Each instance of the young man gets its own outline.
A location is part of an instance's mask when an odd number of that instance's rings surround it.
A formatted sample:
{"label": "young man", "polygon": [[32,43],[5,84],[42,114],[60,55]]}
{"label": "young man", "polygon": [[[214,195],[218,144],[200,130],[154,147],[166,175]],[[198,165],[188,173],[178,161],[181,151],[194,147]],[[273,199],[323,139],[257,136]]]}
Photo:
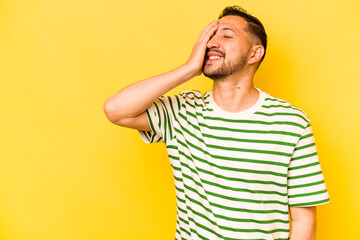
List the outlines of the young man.
{"label": "young man", "polygon": [[[289,239],[289,210],[291,215],[292,229],[291,240],[308,240],[315,239],[316,220],[316,205],[324,204],[330,201],[320,166],[309,119],[302,110],[253,86],[253,77],[265,55],[267,40],[264,28],[260,21],[238,6],[232,6],[224,9],[218,20],[212,22],[201,32],[187,62],[175,70],[132,84],[105,101],[104,110],[110,121],[121,126],[137,129],[145,143],[165,142],[175,180],[177,210],[176,239]],[[202,73],[213,80],[213,89],[208,91],[203,95],[197,91],[183,91],[179,95],[164,97],[166,92]]]}

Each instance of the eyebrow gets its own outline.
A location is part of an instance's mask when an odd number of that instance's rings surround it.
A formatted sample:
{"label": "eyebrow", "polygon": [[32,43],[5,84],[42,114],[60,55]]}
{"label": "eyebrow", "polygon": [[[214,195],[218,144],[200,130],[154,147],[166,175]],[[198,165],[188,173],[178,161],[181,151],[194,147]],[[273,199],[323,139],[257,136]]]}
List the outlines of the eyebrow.
{"label": "eyebrow", "polygon": [[234,30],[230,28],[225,27],[218,30],[221,30],[219,31],[224,30],[228,30],[233,32],[237,35],[239,35],[235,32],[237,31],[234,31]]}

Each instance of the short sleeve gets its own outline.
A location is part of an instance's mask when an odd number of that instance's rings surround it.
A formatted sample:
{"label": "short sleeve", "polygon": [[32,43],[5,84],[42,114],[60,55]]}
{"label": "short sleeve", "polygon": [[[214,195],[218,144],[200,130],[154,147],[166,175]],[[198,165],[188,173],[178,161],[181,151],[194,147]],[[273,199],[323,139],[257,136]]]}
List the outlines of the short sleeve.
{"label": "short sleeve", "polygon": [[320,205],[330,202],[329,195],[325,184],[323,175],[318,156],[312,129],[310,122],[309,122],[304,131],[301,137],[297,143],[290,162],[288,170],[288,176],[287,180],[288,186],[288,203],[290,207],[300,207]]}
{"label": "short sleeve", "polygon": [[143,131],[139,130],[139,133],[143,141],[146,143],[162,142],[166,144],[174,137],[175,133],[174,124],[178,116],[180,110],[181,104],[181,95],[174,95],[172,96],[162,96],[155,100],[149,107],[146,111],[146,114],[150,125],[151,131]]}

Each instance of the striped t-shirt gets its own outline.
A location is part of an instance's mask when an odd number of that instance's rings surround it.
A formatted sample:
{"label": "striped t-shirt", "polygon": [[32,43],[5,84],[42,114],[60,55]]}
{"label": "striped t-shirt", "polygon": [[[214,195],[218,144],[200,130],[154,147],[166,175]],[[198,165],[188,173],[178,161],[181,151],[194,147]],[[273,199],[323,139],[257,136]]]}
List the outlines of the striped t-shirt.
{"label": "striped t-shirt", "polygon": [[151,131],[138,131],[146,143],[165,142],[174,176],[177,208],[175,239],[235,239],[239,240],[252,239],[289,239],[289,207],[313,206],[328,203],[329,197],[319,162],[310,120],[302,110],[257,88],[260,93],[258,100],[253,106],[243,111],[235,113],[225,111],[215,104],[211,89],[203,95],[198,91],[183,91],[179,95],[159,97],[146,111]]}

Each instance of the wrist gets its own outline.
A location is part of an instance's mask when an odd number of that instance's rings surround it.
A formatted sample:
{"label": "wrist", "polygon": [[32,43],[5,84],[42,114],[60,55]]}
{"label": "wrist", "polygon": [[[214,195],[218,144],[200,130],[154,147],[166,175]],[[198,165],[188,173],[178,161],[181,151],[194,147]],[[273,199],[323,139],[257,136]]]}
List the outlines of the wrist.
{"label": "wrist", "polygon": [[198,76],[202,74],[202,69],[198,70],[200,69],[194,67],[190,64],[188,62],[184,64],[181,67],[186,74],[190,77],[189,79],[193,78],[194,77]]}

